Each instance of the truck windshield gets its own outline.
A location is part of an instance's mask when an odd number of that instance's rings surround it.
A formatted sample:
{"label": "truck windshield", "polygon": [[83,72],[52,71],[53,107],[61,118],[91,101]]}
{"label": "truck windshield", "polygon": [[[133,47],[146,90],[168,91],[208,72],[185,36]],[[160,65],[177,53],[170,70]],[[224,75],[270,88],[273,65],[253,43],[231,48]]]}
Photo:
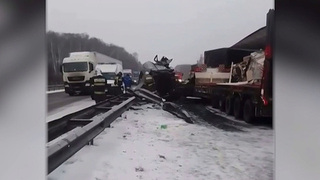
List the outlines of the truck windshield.
{"label": "truck windshield", "polygon": [[137,71],[133,72],[133,77],[139,77],[140,72],[135,72]]}
{"label": "truck windshield", "polygon": [[116,75],[115,73],[102,73],[103,76],[108,80],[114,80]]}
{"label": "truck windshield", "polygon": [[75,62],[73,63],[65,63],[63,64],[63,68],[64,72],[83,72],[88,70],[88,66],[87,62]]}

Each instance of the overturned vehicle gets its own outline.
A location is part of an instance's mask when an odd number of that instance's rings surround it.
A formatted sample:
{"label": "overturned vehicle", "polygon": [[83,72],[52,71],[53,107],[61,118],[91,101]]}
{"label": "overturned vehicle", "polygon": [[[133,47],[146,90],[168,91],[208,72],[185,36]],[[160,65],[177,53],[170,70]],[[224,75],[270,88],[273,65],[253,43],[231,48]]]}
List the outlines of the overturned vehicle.
{"label": "overturned vehicle", "polygon": [[159,60],[157,54],[154,59],[154,62],[149,61],[143,64],[143,83],[142,87],[156,93],[157,94],[161,97],[169,101],[178,99],[180,94],[176,92],[176,85],[174,69],[170,68],[169,65],[172,61],[174,59],[168,59],[167,57],[163,57]]}

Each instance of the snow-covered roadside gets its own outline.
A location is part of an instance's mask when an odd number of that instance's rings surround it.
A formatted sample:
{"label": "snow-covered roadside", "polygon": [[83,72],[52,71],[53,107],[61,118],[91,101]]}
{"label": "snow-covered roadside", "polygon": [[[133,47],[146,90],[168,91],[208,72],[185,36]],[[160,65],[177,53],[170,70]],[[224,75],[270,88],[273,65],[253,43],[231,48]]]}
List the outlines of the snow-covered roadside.
{"label": "snow-covered roadside", "polygon": [[64,92],[65,90],[64,89],[60,89],[60,90],[46,91],[46,94],[51,94],[55,93]]}
{"label": "snow-covered roadside", "polygon": [[[141,110],[130,110],[126,112],[112,124],[113,128],[107,129],[95,139],[94,146],[86,146],[57,169],[48,176],[50,180],[59,179],[96,180],[113,179],[111,180],[134,179],[199,179],[256,180],[273,179],[273,130],[253,129],[249,129],[245,132],[228,132],[209,126],[202,126],[195,124],[189,124],[160,109],[150,109],[152,105],[144,105]],[[167,125],[167,129],[160,129],[161,124]]]}
{"label": "snow-covered roadside", "polygon": [[83,109],[93,105],[95,104],[95,101],[90,98],[86,98],[86,99],[79,101],[73,103],[66,106],[61,107],[50,112],[48,112],[46,120],[46,122],[50,122],[51,121],[62,117],[69,114]]}
{"label": "snow-covered roadside", "polygon": [[[206,110],[207,110],[215,114],[219,114],[218,115],[232,121],[246,125],[249,125],[244,121],[238,120],[233,116],[228,115],[224,112],[222,112],[218,109],[214,108],[211,106],[206,106]],[[253,128],[255,128],[254,126]],[[265,126],[264,128],[266,128]]]}
{"label": "snow-covered roadside", "polygon": [[224,112],[221,112],[219,109],[211,107],[212,106],[206,106],[206,109],[211,112],[215,114],[219,114],[219,116],[221,116],[235,122],[245,124],[247,125],[246,122],[235,119],[235,117],[233,116],[228,115]]}

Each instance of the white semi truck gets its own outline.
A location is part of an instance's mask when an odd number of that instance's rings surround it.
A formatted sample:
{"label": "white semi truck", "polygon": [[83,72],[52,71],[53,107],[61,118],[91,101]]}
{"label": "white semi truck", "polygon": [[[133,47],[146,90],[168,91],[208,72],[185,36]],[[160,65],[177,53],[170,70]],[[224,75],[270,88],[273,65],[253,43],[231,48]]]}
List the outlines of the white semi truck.
{"label": "white semi truck", "polygon": [[118,60],[97,52],[91,52],[86,51],[82,52],[71,52],[68,57],[64,58],[61,70],[63,74],[63,79],[65,88],[65,92],[72,96],[79,93],[86,94],[90,94],[91,90],[90,78],[95,75],[95,69],[98,64],[113,63],[117,63],[122,62]]}

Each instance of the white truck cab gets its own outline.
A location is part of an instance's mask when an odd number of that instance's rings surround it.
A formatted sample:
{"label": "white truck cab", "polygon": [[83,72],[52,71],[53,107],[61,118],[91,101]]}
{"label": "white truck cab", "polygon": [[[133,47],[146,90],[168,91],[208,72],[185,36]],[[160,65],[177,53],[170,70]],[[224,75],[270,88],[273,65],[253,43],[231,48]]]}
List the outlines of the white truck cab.
{"label": "white truck cab", "polygon": [[115,86],[114,84],[116,75],[120,72],[122,73],[123,71],[122,63],[104,63],[102,64],[98,64],[97,67],[98,68],[101,70],[102,74],[107,80],[107,84],[109,84],[111,86]]}
{"label": "white truck cab", "polygon": [[98,64],[103,63],[107,63],[118,62],[119,60],[114,59],[108,56],[95,52],[90,52],[86,51],[84,52],[71,52],[69,56],[63,59],[63,63],[61,69],[62,74],[63,72],[63,79],[65,88],[65,92],[72,96],[73,95],[79,93],[90,94],[91,90],[91,84],[90,80],[95,74],[95,69]]}

